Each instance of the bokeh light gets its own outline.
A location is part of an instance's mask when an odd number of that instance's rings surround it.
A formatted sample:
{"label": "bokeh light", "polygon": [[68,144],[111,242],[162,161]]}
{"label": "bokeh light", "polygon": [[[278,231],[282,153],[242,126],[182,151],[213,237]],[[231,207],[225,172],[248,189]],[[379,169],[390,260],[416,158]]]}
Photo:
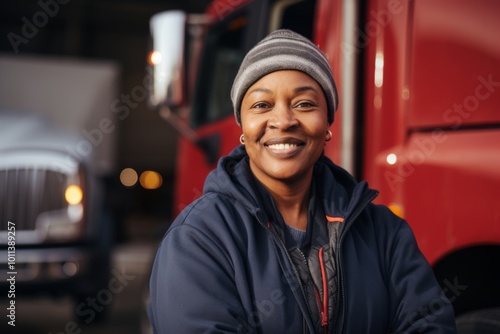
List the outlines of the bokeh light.
{"label": "bokeh light", "polygon": [[148,58],[148,62],[151,66],[158,65],[162,60],[162,55],[159,51],[153,50],[149,53]]}
{"label": "bokeh light", "polygon": [[388,164],[393,165],[397,162],[397,155],[393,153],[391,153],[387,155],[386,160]]}
{"label": "bokeh light", "polygon": [[140,179],[140,183],[143,188],[148,189],[158,189],[162,184],[162,179],[161,175],[157,172],[148,170],[141,173]]}
{"label": "bokeh light", "polygon": [[136,171],[134,169],[130,168],[126,168],[121,171],[120,176],[120,181],[123,185],[127,187],[131,187],[135,185],[137,183],[138,179],[138,175]]}

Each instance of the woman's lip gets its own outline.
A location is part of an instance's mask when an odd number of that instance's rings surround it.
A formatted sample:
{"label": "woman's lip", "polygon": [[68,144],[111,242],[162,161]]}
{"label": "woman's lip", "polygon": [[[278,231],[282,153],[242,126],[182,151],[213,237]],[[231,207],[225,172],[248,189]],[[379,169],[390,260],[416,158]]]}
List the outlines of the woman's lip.
{"label": "woman's lip", "polygon": [[[300,152],[304,147],[304,145],[288,145],[290,146],[285,148],[281,147],[285,144],[276,144],[274,145],[264,145],[264,146],[272,156],[280,158],[289,158],[294,156]],[[275,146],[281,146],[280,148],[272,147],[273,146],[277,145]]]}
{"label": "woman's lip", "polygon": [[263,143],[265,144],[263,145],[267,146],[279,144],[287,144],[299,146],[304,145],[304,142],[296,138],[288,137],[284,137],[286,138],[272,138]]}

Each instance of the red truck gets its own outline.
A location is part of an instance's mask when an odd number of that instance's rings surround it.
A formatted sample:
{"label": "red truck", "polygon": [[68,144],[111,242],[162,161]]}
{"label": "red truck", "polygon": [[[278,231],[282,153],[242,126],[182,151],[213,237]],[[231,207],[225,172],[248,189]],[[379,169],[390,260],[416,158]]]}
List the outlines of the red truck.
{"label": "red truck", "polygon": [[323,50],[330,62],[339,89],[340,108],[332,128],[334,139],[325,147],[325,153],[341,166],[380,191],[377,201],[388,206],[397,214],[408,220],[416,236],[420,248],[432,266],[445,294],[454,305],[459,328],[465,329],[493,322],[497,333],[500,325],[500,107],[500,2],[493,0],[375,0],[360,1],[340,0],[293,0],[271,1],[222,0],[212,2],[204,15],[188,15],[179,11],[160,13],[151,18],[151,26],[154,49],[150,55],[154,80],[150,102],[181,134],[177,154],[176,179],[174,191],[174,215],[202,194],[204,179],[219,157],[228,153],[238,144],[241,131],[234,119],[229,93],[235,75],[246,52],[273,29],[286,28],[299,32],[312,40]]}

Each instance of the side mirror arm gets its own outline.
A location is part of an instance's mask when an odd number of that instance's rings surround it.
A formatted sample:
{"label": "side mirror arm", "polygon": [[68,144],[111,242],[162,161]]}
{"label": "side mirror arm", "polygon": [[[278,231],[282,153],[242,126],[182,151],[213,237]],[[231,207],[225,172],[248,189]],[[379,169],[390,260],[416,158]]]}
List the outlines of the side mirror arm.
{"label": "side mirror arm", "polygon": [[205,154],[206,160],[209,165],[213,165],[219,155],[220,143],[220,137],[218,134],[206,137],[201,137],[181,118],[168,107],[166,106],[160,106],[159,109],[159,113],[162,118],[171,124],[178,133],[185,138],[190,142],[200,148]]}

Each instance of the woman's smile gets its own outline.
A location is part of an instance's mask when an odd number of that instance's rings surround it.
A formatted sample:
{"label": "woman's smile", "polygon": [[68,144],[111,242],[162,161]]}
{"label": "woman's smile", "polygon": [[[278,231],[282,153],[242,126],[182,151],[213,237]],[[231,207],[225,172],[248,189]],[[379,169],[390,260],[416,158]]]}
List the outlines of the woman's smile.
{"label": "woman's smile", "polygon": [[280,158],[289,158],[297,155],[301,152],[304,147],[304,142],[298,139],[294,138],[288,138],[273,138],[265,142],[264,145],[269,151],[269,153],[275,157]]}

